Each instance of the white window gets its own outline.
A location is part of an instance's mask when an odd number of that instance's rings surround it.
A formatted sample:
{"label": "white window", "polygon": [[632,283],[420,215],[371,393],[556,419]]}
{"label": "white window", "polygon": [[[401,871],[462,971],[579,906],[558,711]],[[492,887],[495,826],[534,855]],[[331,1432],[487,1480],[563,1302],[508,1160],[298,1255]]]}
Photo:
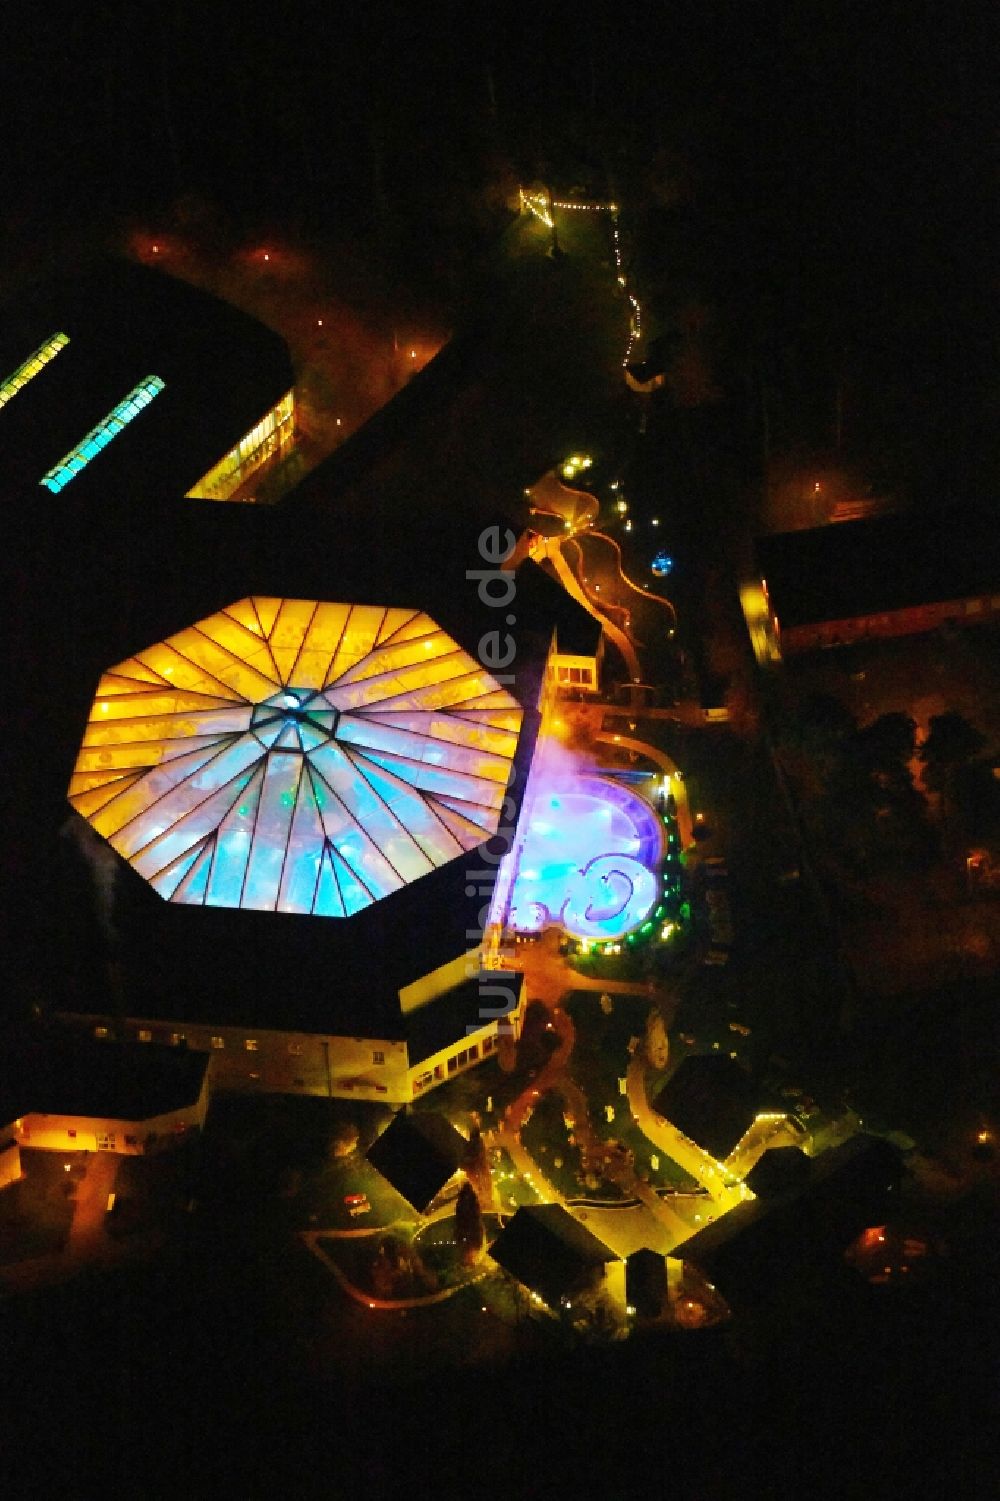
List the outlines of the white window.
{"label": "white window", "polygon": [[256,1039],[249,1038],[245,1040],[245,1050],[249,1052],[254,1052],[258,1050],[258,1040]]}

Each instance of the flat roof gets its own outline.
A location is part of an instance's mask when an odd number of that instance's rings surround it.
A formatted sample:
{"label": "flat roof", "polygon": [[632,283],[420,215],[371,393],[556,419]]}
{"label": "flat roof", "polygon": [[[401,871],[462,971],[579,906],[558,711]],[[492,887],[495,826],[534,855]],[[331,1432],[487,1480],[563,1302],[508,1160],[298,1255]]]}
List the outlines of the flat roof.
{"label": "flat roof", "polygon": [[461,1165],[468,1143],[445,1117],[435,1112],[408,1113],[404,1110],[395,1114],[384,1132],[372,1143],[366,1154],[368,1160],[413,1207],[422,1212]]}
{"label": "flat roof", "polygon": [[[155,270],[110,257],[77,274],[51,278],[21,291],[0,309],[0,384],[34,352],[60,333],[66,345],[0,409],[0,491],[7,500],[20,493],[45,506],[111,505],[117,501],[148,508],[160,500],[178,501],[293,385],[294,375],[283,339],[259,322],[208,293]],[[40,489],[41,477],[89,433],[139,383],[153,375],[165,383],[159,395],[55,497]]]}
{"label": "flat roof", "polygon": [[1000,593],[1000,531],[993,510],[972,506],[923,516],[910,512],[761,537],[756,542],[757,560],[781,626],[785,628],[897,610],[920,605]]}
{"label": "flat roof", "polygon": [[739,1064],[725,1055],[710,1053],[685,1057],[663,1086],[653,1103],[653,1108],[692,1140],[720,1159],[725,1158],[753,1123],[757,1108],[757,1095],[750,1077]]}
{"label": "flat roof", "polygon": [[521,972],[487,971],[481,977],[473,977],[424,1006],[403,1016],[402,1023],[408,1046],[408,1056],[411,1066],[431,1056],[473,1030],[482,1028],[492,1018],[484,1017],[484,1009],[497,1010],[506,1007],[513,1009],[519,1004],[525,978]]}
{"label": "flat roof", "polygon": [[177,1048],[94,1039],[71,1028],[49,1025],[6,1034],[0,1047],[0,1120],[9,1121],[29,1113],[60,1114],[138,1122],[193,1105],[199,1099],[210,1056]]}

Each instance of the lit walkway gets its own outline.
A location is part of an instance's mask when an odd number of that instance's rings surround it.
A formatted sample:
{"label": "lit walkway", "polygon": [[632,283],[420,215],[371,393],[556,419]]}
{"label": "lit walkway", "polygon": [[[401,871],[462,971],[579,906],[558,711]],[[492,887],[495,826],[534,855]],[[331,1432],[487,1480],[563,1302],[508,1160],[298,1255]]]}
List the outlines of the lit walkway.
{"label": "lit walkway", "polygon": [[803,1147],[806,1137],[789,1122],[786,1115],[775,1112],[756,1120],[726,1159],[724,1165],[728,1173],[743,1180],[767,1149],[774,1147],[789,1146]]}
{"label": "lit walkway", "polygon": [[[688,803],[686,787],[679,775],[677,765],[667,753],[643,741],[615,733],[601,732],[594,735],[597,741],[641,754],[672,778],[671,787],[676,805],[678,826],[682,848],[687,848],[692,841],[692,820]],[[635,716],[636,710],[628,711]]]}
{"label": "lit walkway", "polygon": [[667,1156],[688,1172],[711,1197],[716,1212],[728,1210],[753,1195],[740,1183],[733,1183],[726,1168],[654,1110],[648,1103],[645,1086],[645,1066],[643,1056],[637,1051],[630,1060],[626,1076],[628,1103],[637,1126]]}
{"label": "lit walkway", "polygon": [[78,1187],[73,1216],[65,1245],[61,1250],[0,1266],[0,1287],[12,1292],[65,1282],[85,1269],[111,1266],[148,1254],[159,1247],[163,1237],[157,1229],[131,1234],[120,1240],[113,1239],[106,1233],[105,1222],[108,1196],[114,1185],[122,1158],[112,1153],[99,1152],[87,1155],[86,1174]]}
{"label": "lit walkway", "polygon": [[531,976],[531,995],[548,1006],[551,1025],[560,1039],[551,1057],[524,1091],[511,1103],[491,1140],[506,1149],[515,1167],[543,1201],[561,1204],[602,1238],[621,1255],[644,1245],[665,1252],[692,1233],[690,1224],[631,1169],[615,1178],[625,1196],[641,1201],[631,1209],[581,1207],[568,1204],[521,1141],[520,1132],[531,1111],[550,1090],[559,1093],[574,1121],[574,1134],[585,1161],[603,1161],[605,1148],[590,1122],[587,1100],[581,1088],[568,1075],[567,1066],[575,1041],[575,1027],[560,1002],[569,989],[616,993],[651,995],[654,989],[646,982],[613,981],[577,974],[553,951],[560,935],[551,929],[538,943],[525,946],[524,973]]}

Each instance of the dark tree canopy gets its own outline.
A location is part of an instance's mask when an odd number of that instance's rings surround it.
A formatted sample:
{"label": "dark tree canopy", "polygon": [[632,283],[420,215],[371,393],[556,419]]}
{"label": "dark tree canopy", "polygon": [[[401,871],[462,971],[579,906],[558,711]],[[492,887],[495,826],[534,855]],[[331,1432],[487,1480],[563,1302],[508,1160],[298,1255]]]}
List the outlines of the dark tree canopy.
{"label": "dark tree canopy", "polygon": [[880,772],[896,773],[911,760],[915,752],[917,729],[915,719],[903,712],[891,712],[882,715],[867,726],[858,731],[857,741],[859,751],[873,771]]}
{"label": "dark tree canopy", "polygon": [[481,1250],[484,1242],[484,1225],[478,1197],[471,1183],[467,1181],[462,1185],[456,1202],[455,1215],[455,1235],[456,1241],[464,1260],[474,1260]]}
{"label": "dark tree canopy", "polygon": [[930,718],[928,734],[923,743],[920,754],[925,767],[924,778],[927,786],[933,791],[950,791],[953,773],[960,767],[971,761],[986,745],[985,737],[958,712],[950,711]]}

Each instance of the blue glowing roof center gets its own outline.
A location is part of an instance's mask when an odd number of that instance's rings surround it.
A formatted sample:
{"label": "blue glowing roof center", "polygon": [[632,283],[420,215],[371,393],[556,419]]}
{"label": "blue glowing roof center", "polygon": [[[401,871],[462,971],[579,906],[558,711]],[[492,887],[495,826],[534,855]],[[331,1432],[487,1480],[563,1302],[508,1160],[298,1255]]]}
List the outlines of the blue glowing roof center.
{"label": "blue glowing roof center", "polygon": [[336,736],[339,713],[324,696],[311,690],[290,687],[254,706],[251,715],[250,728],[265,749],[292,750],[308,753]]}

